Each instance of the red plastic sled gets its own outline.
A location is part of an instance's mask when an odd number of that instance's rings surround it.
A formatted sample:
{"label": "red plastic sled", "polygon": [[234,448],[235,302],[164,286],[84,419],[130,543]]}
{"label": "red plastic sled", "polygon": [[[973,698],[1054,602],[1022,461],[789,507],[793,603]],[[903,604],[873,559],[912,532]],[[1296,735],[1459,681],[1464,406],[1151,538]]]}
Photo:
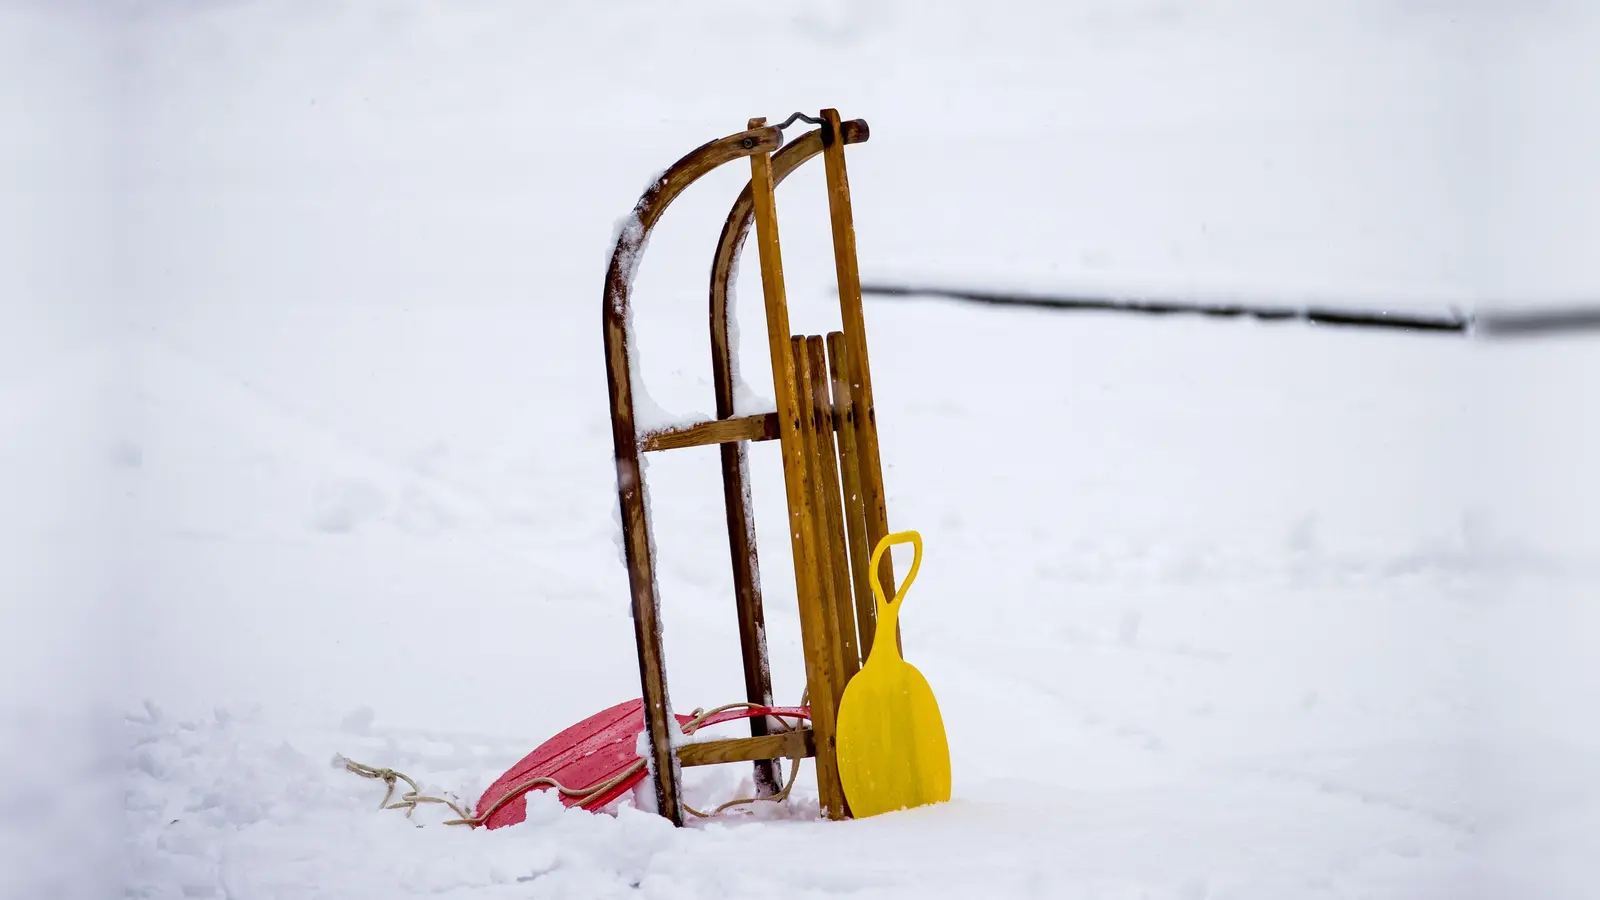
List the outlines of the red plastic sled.
{"label": "red plastic sled", "polygon": [[[479,816],[530,780],[547,776],[569,789],[580,790],[618,777],[641,760],[637,752],[638,737],[645,728],[642,698],[622,702],[569,727],[538,747],[508,770],[482,794],[475,812]],[[718,712],[699,723],[701,728],[737,719],[771,715],[787,719],[809,719],[808,707],[739,707]],[[647,774],[642,766],[637,772],[605,791],[588,797],[560,795],[562,804],[596,812],[634,788]],[[550,786],[543,784],[522,790],[492,813],[482,824],[491,830],[525,821],[527,790],[546,790]],[[687,725],[693,717],[675,714],[680,726]]]}

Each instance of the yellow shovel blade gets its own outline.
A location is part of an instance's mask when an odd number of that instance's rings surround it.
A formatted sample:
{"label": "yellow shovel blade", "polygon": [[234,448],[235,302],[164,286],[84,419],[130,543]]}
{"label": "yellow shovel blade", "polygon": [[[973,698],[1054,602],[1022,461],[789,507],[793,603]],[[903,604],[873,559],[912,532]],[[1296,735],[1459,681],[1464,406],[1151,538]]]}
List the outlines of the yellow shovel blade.
{"label": "yellow shovel blade", "polygon": [[[869,571],[878,611],[877,635],[865,665],[849,682],[841,700],[836,727],[836,754],[841,781],[852,816],[862,817],[949,800],[951,793],[951,769],[944,725],[935,696],[923,675],[901,657],[894,638],[901,603],[920,566],[922,543],[916,531],[887,535],[873,552]],[[877,575],[882,554],[893,544],[911,543],[916,551],[912,566],[893,601],[886,602]]]}
{"label": "yellow shovel blade", "polygon": [[[840,777],[852,816],[862,817],[949,800],[951,795],[951,770],[946,736],[939,708],[931,688],[919,671],[896,656],[881,665],[867,664],[848,682],[837,721],[837,755]],[[893,631],[887,631],[883,642],[893,646]]]}

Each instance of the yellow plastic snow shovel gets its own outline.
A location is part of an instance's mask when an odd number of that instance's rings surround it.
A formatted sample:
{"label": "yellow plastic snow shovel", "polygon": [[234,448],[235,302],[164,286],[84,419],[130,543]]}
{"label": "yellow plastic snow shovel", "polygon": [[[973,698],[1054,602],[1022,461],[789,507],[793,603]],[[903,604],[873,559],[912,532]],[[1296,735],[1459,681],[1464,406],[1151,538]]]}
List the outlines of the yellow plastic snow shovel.
{"label": "yellow plastic snow shovel", "polygon": [[[838,711],[836,749],[840,777],[852,816],[862,817],[949,800],[951,793],[951,770],[945,730],[935,696],[923,675],[901,657],[895,638],[900,604],[917,574],[922,554],[922,539],[916,531],[886,535],[873,552],[869,572],[877,607],[876,638],[864,666],[848,683]],[[879,560],[892,544],[912,543],[915,555],[912,566],[892,601],[886,601],[878,576]]]}

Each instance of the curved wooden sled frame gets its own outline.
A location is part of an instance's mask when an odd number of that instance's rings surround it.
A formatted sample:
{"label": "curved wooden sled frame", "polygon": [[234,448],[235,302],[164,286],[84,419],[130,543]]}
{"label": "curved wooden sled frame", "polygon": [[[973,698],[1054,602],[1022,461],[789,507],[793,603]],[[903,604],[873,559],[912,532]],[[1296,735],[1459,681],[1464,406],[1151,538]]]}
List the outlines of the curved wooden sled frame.
{"label": "curved wooden sled frame", "polygon": [[[617,482],[657,811],[677,824],[683,823],[679,766],[753,760],[758,793],[768,797],[779,789],[776,759],[816,756],[821,803],[831,819],[847,815],[833,750],[834,711],[845,684],[871,646],[873,623],[865,560],[870,548],[888,532],[843,146],[868,140],[868,124],[860,120],[841,121],[836,110],[822,110],[821,127],[782,145],[782,128],[752,118],[747,130],[704,144],[676,162],[643,193],[617,237],[605,285],[604,336]],[[751,718],[751,738],[697,743],[693,755],[673,746],[672,712],[666,682],[654,553],[640,464],[641,453],[719,443],[747,701],[770,707],[772,698],[745,442],[775,439],[782,444],[812,719],[810,731],[772,731],[766,717]],[[753,175],[729,212],[712,261],[709,316],[717,419],[689,426],[639,434],[634,418],[629,327],[632,285],[647,238],[667,207],[690,185],[727,161],[749,157]],[[844,330],[822,337],[789,336],[773,194],[776,184],[818,154],[825,162]],[[735,264],[753,225],[757,233],[778,411],[738,416],[734,404],[737,349],[730,343],[730,284]],[[894,580],[886,557],[880,573],[890,591]]]}

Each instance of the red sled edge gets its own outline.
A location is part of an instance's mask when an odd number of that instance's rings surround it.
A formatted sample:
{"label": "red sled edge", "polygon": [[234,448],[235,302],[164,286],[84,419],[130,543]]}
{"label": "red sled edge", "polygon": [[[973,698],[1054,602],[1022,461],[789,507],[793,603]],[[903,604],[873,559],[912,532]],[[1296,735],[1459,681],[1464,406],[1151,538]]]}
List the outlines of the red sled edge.
{"label": "red sled edge", "polygon": [[[644,728],[642,699],[621,702],[563,730],[513,765],[481,795],[476,811],[480,815],[518,787],[535,778],[549,777],[576,791],[618,777],[638,761],[637,742]],[[786,719],[809,719],[808,707],[735,707],[705,718],[698,729],[736,720],[765,715]],[[648,773],[642,768],[604,792],[586,799],[562,794],[559,801],[566,807],[577,806],[596,813],[636,787]],[[548,790],[548,784],[522,790],[494,811],[483,823],[490,830],[526,821],[526,794],[531,790]],[[680,726],[686,725],[693,717],[676,714]]]}

